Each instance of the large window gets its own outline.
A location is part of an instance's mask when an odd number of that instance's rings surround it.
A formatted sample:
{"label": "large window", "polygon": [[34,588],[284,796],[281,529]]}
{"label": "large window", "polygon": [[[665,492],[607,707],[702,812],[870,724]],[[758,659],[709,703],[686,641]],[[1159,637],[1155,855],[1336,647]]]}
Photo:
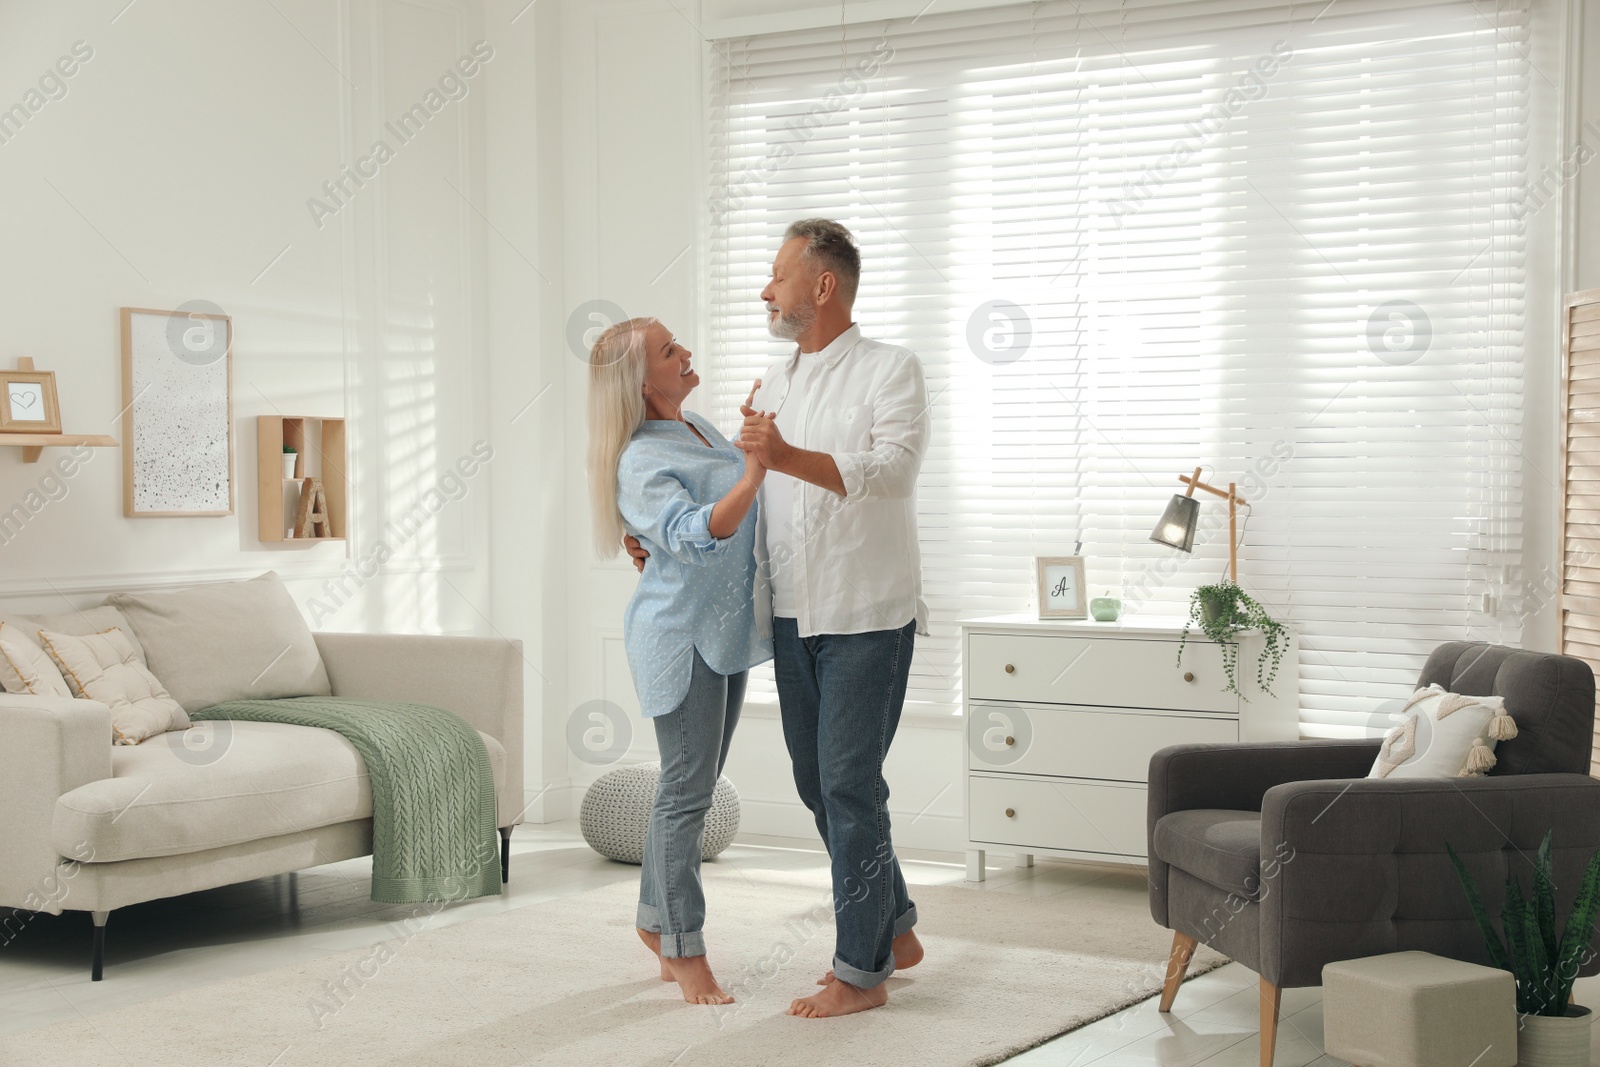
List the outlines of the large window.
{"label": "large window", "polygon": [[960,700],[957,619],[1029,609],[1032,556],[1083,549],[1092,590],[1111,589],[1142,614],[1181,615],[1193,586],[1220,578],[1226,556],[1225,508],[1208,501],[1195,555],[1183,558],[1147,539],[1180,473],[1204,463],[1209,481],[1238,482],[1253,504],[1243,530],[1240,584],[1302,635],[1299,687],[1307,735],[1360,731],[1379,700],[1406,692],[1428,650],[1445,639],[1519,640],[1514,598],[1521,539],[1520,452],[1528,72],[1524,5],[1469,2],[1049,2],[716,42],[712,102],[711,408],[724,423],[783,345],[768,338],[757,298],[786,224],[802,216],[829,215],[853,228],[865,254],[858,318],[868,336],[912,347],[923,360],[934,402],[935,441],[919,482],[924,575],[935,633],[919,644],[911,699],[954,711]]}

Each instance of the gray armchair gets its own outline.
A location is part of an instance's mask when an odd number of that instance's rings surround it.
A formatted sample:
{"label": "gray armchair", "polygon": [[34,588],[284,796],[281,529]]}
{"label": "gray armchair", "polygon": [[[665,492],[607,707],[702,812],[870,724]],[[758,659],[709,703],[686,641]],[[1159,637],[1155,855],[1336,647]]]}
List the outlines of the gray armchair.
{"label": "gray armchair", "polygon": [[[1368,779],[1380,742],[1368,740],[1186,745],[1164,748],[1152,757],[1149,776],[1148,850],[1151,915],[1175,936],[1159,1009],[1169,1011],[1197,942],[1203,942],[1260,974],[1261,1067],[1272,1067],[1281,988],[1319,985],[1325,963],[1411,949],[1487,965],[1487,953],[1444,846],[1449,842],[1475,876],[1491,913],[1498,915],[1508,871],[1531,881],[1531,856],[1551,829],[1558,909],[1569,912],[1584,866],[1600,845],[1600,782],[1588,776],[1595,712],[1595,681],[1589,666],[1572,657],[1460,641],[1434,650],[1418,682],[1465,694],[1503,696],[1520,733],[1497,746],[1498,764],[1487,777],[1451,779]],[[1580,973],[1600,973],[1593,943]]]}

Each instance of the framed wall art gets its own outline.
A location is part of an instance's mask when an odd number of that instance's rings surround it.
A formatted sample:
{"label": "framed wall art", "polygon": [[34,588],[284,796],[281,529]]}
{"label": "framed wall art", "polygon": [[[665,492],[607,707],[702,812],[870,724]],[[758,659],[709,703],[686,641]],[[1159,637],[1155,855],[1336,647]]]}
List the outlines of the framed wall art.
{"label": "framed wall art", "polygon": [[1038,613],[1040,618],[1083,619],[1088,618],[1087,601],[1085,593],[1084,562],[1080,556],[1061,557],[1035,557],[1035,563]]}
{"label": "framed wall art", "polygon": [[61,432],[61,421],[54,373],[26,370],[0,371],[0,433],[57,434]]}
{"label": "framed wall art", "polygon": [[231,317],[214,313],[124,308],[120,310],[123,377],[124,512],[127,517],[225,516],[234,514]]}

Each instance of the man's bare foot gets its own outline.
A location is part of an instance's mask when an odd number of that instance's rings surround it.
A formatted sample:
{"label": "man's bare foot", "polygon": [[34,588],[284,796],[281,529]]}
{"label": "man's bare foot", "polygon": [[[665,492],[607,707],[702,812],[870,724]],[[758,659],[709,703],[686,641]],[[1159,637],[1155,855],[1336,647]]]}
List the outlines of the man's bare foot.
{"label": "man's bare foot", "polygon": [[648,931],[641,928],[635,928],[641,939],[652,951],[657,957],[660,970],[660,977],[662,981],[675,981],[674,976],[660,954],[660,936],[658,932]]}
{"label": "man's bare foot", "polygon": [[721,1005],[734,1003],[734,998],[723,990],[717,982],[709,966],[705,955],[690,957],[662,958],[663,967],[671,972],[673,979],[680,985],[685,1001],[692,1004]]}
{"label": "man's bare foot", "polygon": [[870,989],[862,989],[841,980],[835,980],[825,985],[821,991],[811,996],[794,1000],[787,1011],[788,1015],[809,1018],[822,1018],[843,1016],[882,1006],[888,1002],[888,991],[883,983]]}
{"label": "man's bare foot", "polygon": [[[893,939],[892,951],[895,961],[895,969],[897,973],[912,967],[921,962],[925,954],[924,949],[914,930],[909,931]],[[826,986],[836,981],[834,972],[830,969],[816,984]]]}

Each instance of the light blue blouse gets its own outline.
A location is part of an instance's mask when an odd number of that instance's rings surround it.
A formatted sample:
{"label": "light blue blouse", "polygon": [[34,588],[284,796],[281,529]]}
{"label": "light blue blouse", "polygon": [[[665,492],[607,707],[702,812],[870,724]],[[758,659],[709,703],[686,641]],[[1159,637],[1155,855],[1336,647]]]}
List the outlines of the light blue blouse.
{"label": "light blue blouse", "polygon": [[706,447],[682,421],[646,420],[635,433],[618,461],[618,505],[626,528],[651,553],[625,614],[625,647],[644,717],[656,717],[676,710],[688,692],[695,649],[712,670],[729,676],[773,658],[771,640],[758,635],[753,601],[757,508],[754,504],[733,536],[720,540],[710,535],[709,524],[713,506],[736,485],[744,470],[744,455],[707,420],[687,410],[685,415],[713,447]]}

